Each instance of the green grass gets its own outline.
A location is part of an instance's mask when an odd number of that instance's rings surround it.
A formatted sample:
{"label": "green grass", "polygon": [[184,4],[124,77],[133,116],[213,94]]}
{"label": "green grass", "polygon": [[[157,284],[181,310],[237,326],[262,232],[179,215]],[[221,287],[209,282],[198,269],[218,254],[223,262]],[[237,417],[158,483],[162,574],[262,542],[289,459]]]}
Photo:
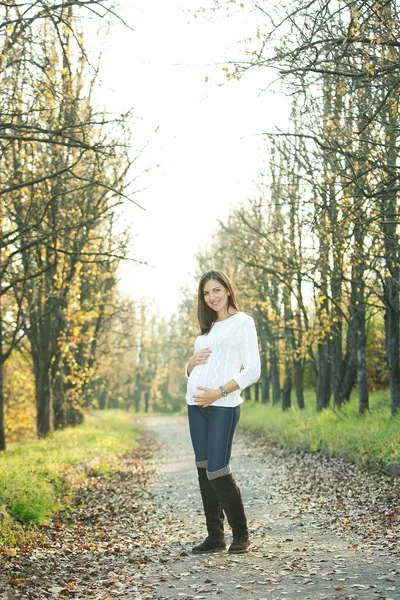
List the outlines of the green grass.
{"label": "green grass", "polygon": [[389,392],[377,392],[370,395],[370,411],[360,417],[357,412],[356,393],[351,403],[347,404],[340,410],[330,407],[320,413],[316,413],[314,392],[310,390],[305,393],[306,409],[301,412],[294,404],[291,409],[283,412],[280,406],[262,405],[252,402],[244,402],[241,406],[241,427],[265,433],[266,440],[295,448],[300,448],[312,451],[324,451],[343,455],[364,466],[385,471],[391,463],[400,463],[400,414],[393,418],[390,413]]}
{"label": "green grass", "polygon": [[72,487],[88,474],[107,475],[117,469],[117,457],[131,450],[140,431],[133,423],[132,413],[114,410],[92,412],[80,426],[56,432],[47,438],[18,445],[13,445],[5,452],[0,454],[0,546],[12,545],[21,540],[29,527],[45,524],[51,515],[68,506]]}

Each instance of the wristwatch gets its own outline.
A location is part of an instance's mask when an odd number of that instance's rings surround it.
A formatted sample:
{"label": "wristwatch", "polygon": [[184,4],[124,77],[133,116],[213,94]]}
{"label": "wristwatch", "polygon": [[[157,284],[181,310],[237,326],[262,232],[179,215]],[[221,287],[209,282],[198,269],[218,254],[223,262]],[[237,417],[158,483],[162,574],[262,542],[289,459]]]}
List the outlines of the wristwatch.
{"label": "wristwatch", "polygon": [[222,397],[227,397],[228,393],[224,388],[223,386],[219,386],[220,391],[221,389]]}

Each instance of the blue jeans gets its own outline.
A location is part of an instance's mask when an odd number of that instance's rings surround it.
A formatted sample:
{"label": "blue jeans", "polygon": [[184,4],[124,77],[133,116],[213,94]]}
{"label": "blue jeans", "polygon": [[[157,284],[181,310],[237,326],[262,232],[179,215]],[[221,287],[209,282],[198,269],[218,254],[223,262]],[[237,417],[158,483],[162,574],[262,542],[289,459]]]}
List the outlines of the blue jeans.
{"label": "blue jeans", "polygon": [[226,407],[212,406],[205,408],[194,405],[188,405],[188,414],[190,433],[195,455],[196,466],[202,468],[207,468],[207,479],[214,479],[231,473],[231,469],[229,464],[231,455],[232,443],[235,430],[240,417],[240,406],[232,407]]}

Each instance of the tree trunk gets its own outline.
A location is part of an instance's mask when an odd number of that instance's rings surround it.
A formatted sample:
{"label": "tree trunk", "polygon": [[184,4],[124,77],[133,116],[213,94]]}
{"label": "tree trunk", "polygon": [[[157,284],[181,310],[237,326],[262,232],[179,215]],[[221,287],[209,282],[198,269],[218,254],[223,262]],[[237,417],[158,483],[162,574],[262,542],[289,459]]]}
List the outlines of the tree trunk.
{"label": "tree trunk", "polygon": [[270,378],[272,385],[272,400],[274,405],[280,402],[281,394],[279,372],[278,360],[276,348],[273,345],[270,350]]}
{"label": "tree trunk", "polygon": [[141,391],[139,390],[135,390],[134,395],[134,403],[135,411],[137,414],[140,410]]}
{"label": "tree trunk", "polygon": [[297,405],[299,409],[305,409],[304,390],[304,359],[299,360],[295,360],[294,363],[295,382],[296,396]]}
{"label": "tree trunk", "polygon": [[[320,339],[317,346],[318,364],[318,372],[316,385],[317,407],[318,412],[329,406],[332,389],[332,358],[331,354],[333,349],[332,340],[330,340],[330,332],[327,328],[326,323],[320,335]],[[328,295],[326,277],[323,275],[321,288],[322,296],[322,301],[319,301],[320,313],[327,315],[329,314]],[[324,269],[328,267],[324,264]]]}
{"label": "tree trunk", "polygon": [[59,366],[58,372],[53,381],[53,405],[54,425],[54,429],[62,429],[66,427],[66,415],[65,404],[64,375],[63,368]]}
{"label": "tree trunk", "polygon": [[358,343],[357,357],[358,367],[358,386],[359,408],[359,415],[369,410],[369,400],[367,378],[366,344],[365,317],[365,307],[360,308],[364,314],[360,316],[360,321],[357,333]]}
{"label": "tree trunk", "polygon": [[346,342],[346,351],[344,363],[344,372],[342,392],[342,399],[339,404],[350,400],[351,393],[357,378],[357,354],[356,350],[357,344],[356,335],[356,322],[357,290],[358,284],[353,263],[351,279],[351,292],[348,324]]}
{"label": "tree trunk", "polygon": [[34,359],[35,388],[37,419],[37,429],[38,437],[45,437],[51,432],[51,396],[50,377],[48,365],[48,361],[41,358]]}
{"label": "tree trunk", "polygon": [[0,301],[0,452],[6,449],[5,429],[4,422],[4,408],[5,404],[4,391],[4,368],[3,345],[2,312],[1,298]]}
{"label": "tree trunk", "polygon": [[318,372],[316,389],[317,401],[317,411],[320,411],[329,405],[331,393],[331,371],[329,347],[329,341],[326,336],[318,345]]}
{"label": "tree trunk", "polygon": [[269,380],[267,364],[267,355],[266,350],[262,344],[261,355],[261,396],[262,394],[261,403],[267,403],[270,401],[269,388]]}
{"label": "tree trunk", "polygon": [[[29,320],[30,326],[26,332],[31,346],[31,354],[34,367],[35,383],[36,413],[37,429],[38,437],[46,437],[52,429],[52,399],[51,376],[52,341],[56,336],[53,326],[53,318],[59,301],[51,292],[55,271],[53,267],[46,272],[42,281],[38,280],[38,285],[31,290],[28,298],[31,304],[29,311]],[[29,268],[29,261],[25,258],[27,271]]]}
{"label": "tree trunk", "polygon": [[356,263],[355,272],[357,288],[356,289],[355,318],[355,333],[357,360],[358,393],[359,401],[359,414],[362,414],[369,409],[369,403],[367,373],[366,348],[366,316],[365,293],[365,278],[364,273],[365,269],[364,232],[361,226],[361,216],[356,222],[354,231],[355,247],[358,256],[355,255],[353,260]]}
{"label": "tree trunk", "polygon": [[[2,357],[0,356],[0,452],[6,449],[5,429],[4,424],[4,367],[4,363],[1,359]],[[1,351],[1,343],[0,345],[0,353]]]}
{"label": "tree trunk", "polygon": [[285,287],[283,294],[284,312],[284,325],[285,347],[285,366],[284,364],[285,375],[282,396],[282,409],[287,410],[291,405],[292,375],[292,354],[295,349],[293,330],[293,315],[291,305],[291,299],[290,294]]}
{"label": "tree trunk", "polygon": [[150,391],[146,391],[144,396],[145,408],[145,412],[148,413],[149,411],[150,395]]}
{"label": "tree trunk", "polygon": [[391,414],[394,415],[400,410],[400,380],[399,337],[399,318],[400,314],[399,305],[399,289],[398,278],[396,281],[393,277],[387,276],[385,282],[385,305],[386,343],[388,358],[389,380],[391,400]]}
{"label": "tree trunk", "polygon": [[107,389],[102,389],[98,395],[98,402],[99,408],[100,410],[104,410],[106,409],[107,401],[107,393],[108,395]]}
{"label": "tree trunk", "polygon": [[[332,386],[334,405],[341,406],[344,399],[344,365],[342,348],[343,340],[343,320],[339,304],[341,301],[341,275],[332,274],[332,295],[334,300],[332,310],[333,319],[332,330],[333,339],[332,342],[333,347],[332,352],[333,363],[332,368]],[[336,269],[338,267],[334,267],[334,274]]]}
{"label": "tree trunk", "polygon": [[291,393],[292,385],[291,366],[290,361],[286,359],[285,364],[285,377],[283,389],[282,394],[282,410],[286,410],[291,407]]}
{"label": "tree trunk", "polygon": [[[391,412],[394,416],[400,409],[400,369],[399,326],[400,318],[399,295],[400,260],[399,251],[398,218],[398,198],[395,191],[390,190],[383,196],[381,208],[386,272],[384,283],[385,316],[387,341],[386,345],[388,357],[389,380],[391,400]],[[388,99],[386,103],[385,117],[386,163],[391,169],[399,163],[398,132],[398,116],[393,113]],[[398,166],[396,170],[396,181],[386,182],[386,187],[394,187],[399,184]],[[391,101],[398,102],[398,87],[392,94]]]}
{"label": "tree trunk", "polygon": [[346,366],[343,388],[343,399],[349,399],[351,392],[356,380],[358,380],[359,412],[361,414],[368,410],[368,391],[367,376],[366,353],[366,324],[365,287],[364,272],[365,268],[364,247],[364,233],[360,224],[361,218],[356,223],[354,229],[354,247],[351,288],[351,297],[349,311],[349,319],[347,339],[347,348],[345,364]]}
{"label": "tree trunk", "polygon": [[[318,371],[316,384],[317,412],[329,406],[332,389],[332,358],[331,354],[333,349],[332,340],[330,340],[331,333],[322,319],[322,329],[317,347],[318,365]],[[326,279],[327,278],[323,277],[323,284],[321,285],[322,301],[319,301],[319,309],[321,315],[329,315],[328,295]]]}
{"label": "tree trunk", "polygon": [[[318,255],[317,270],[320,282],[316,310],[319,330],[317,347],[318,365],[318,372],[316,385],[317,411],[321,411],[329,405],[332,388],[332,381],[331,377],[332,371],[331,356],[332,346],[330,339],[332,335],[331,305],[329,300],[330,294],[329,289],[331,281],[331,257],[330,238],[332,227],[331,221],[332,217],[332,197],[330,191],[334,183],[331,179],[330,171],[335,172],[332,163],[332,154],[327,148],[323,153],[323,168],[321,176],[325,184],[319,192],[320,199],[315,208],[315,216],[318,226],[317,230],[318,240]],[[328,79],[324,76],[323,115],[323,135],[328,139],[329,131],[326,127],[333,112],[333,90]]]}

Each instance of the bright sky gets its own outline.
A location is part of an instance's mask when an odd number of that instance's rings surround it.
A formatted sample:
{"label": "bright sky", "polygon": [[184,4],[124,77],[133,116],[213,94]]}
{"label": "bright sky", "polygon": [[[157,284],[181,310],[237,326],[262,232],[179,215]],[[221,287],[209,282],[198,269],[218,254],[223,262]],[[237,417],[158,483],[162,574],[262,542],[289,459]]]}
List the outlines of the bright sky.
{"label": "bright sky", "polygon": [[138,188],[149,186],[134,198],[145,208],[145,212],[127,205],[123,220],[132,223],[134,236],[132,255],[136,260],[148,262],[150,266],[137,266],[126,262],[121,270],[120,288],[136,298],[145,296],[155,302],[165,315],[176,311],[180,286],[192,282],[196,250],[210,243],[218,219],[224,219],[231,208],[256,192],[256,184],[260,170],[265,169],[265,146],[260,132],[273,130],[275,124],[282,126],[286,119],[285,102],[270,93],[259,94],[259,89],[266,86],[272,74],[256,69],[239,82],[226,80],[223,69],[227,59],[242,56],[240,41],[255,34],[258,15],[244,10],[228,17],[224,14],[212,21],[192,13],[198,0],[121,0],[121,8],[117,10],[133,28],[133,32],[118,25],[114,26],[104,47],[100,73],[103,85],[103,102],[109,110],[124,111],[134,106],[137,122],[133,130],[132,145],[133,151],[150,141],[138,164],[138,170],[149,168],[149,173],[138,181]]}

